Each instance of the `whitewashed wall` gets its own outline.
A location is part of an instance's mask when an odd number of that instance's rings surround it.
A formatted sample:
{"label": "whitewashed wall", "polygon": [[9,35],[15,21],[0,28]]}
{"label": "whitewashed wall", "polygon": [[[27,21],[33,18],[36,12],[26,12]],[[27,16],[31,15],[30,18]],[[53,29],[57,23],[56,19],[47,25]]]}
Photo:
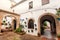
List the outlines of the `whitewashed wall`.
{"label": "whitewashed wall", "polygon": [[[13,8],[13,10],[14,8],[16,13],[21,13],[20,19],[24,19],[24,21],[20,23],[22,23],[24,25],[24,30],[25,30],[27,34],[36,35],[37,37],[38,29],[36,32],[35,29],[29,29],[27,28],[29,27],[25,27],[26,24],[28,26],[28,24],[23,23],[26,22],[28,23],[28,19],[32,18],[32,19],[36,20],[34,22],[34,24],[37,24],[37,26],[33,28],[38,28],[38,18],[45,13],[51,13],[56,14],[56,12],[55,8],[59,8],[60,6],[60,0],[50,0],[50,3],[45,5],[42,5],[42,4],[41,0],[27,0],[27,1]],[[31,9],[29,9],[29,2],[32,1],[33,1],[33,8]],[[28,34],[28,30],[30,30],[30,32]],[[34,30],[32,33],[31,30]],[[27,17],[27,21],[26,19]],[[38,11],[38,9],[39,9],[39,10]]]}

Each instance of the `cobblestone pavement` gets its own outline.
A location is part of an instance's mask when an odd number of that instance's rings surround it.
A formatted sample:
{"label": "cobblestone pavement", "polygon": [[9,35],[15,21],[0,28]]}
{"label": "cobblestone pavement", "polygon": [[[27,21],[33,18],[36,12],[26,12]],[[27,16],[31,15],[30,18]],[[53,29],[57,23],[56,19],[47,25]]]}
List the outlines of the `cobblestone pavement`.
{"label": "cobblestone pavement", "polygon": [[44,36],[39,37],[30,35],[24,34],[26,35],[22,35],[21,38],[23,40],[57,40],[53,38],[52,39],[48,39]]}
{"label": "cobblestone pavement", "polygon": [[40,37],[30,35],[24,34],[26,35],[20,35],[16,33],[12,32],[5,32],[2,34],[0,34],[0,40],[40,40]]}
{"label": "cobblestone pavement", "polygon": [[47,39],[43,37],[39,37],[26,34],[24,35],[20,35],[16,33],[12,32],[5,32],[2,34],[0,34],[0,40],[45,40]]}
{"label": "cobblestone pavement", "polygon": [[2,34],[0,34],[0,40],[21,40],[20,37],[21,36],[13,32],[5,32]]}
{"label": "cobblestone pavement", "polygon": [[40,37],[30,35],[24,34],[26,35],[22,35],[21,38],[23,40],[41,40]]}

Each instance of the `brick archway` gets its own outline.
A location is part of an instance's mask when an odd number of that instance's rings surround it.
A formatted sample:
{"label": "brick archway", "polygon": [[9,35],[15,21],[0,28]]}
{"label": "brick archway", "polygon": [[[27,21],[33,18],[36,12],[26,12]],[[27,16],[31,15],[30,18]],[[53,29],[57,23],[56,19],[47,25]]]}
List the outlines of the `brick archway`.
{"label": "brick archway", "polygon": [[7,17],[11,18],[11,23],[10,23],[12,26],[12,30],[16,30],[17,24],[17,19],[14,15],[10,15],[8,14],[3,17],[6,19],[7,19]]}
{"label": "brick archway", "polygon": [[0,25],[1,23],[0,28],[0,32],[2,30],[1,26],[2,28],[2,21],[4,17],[11,17],[12,19],[12,25],[10,26],[15,27],[13,25],[13,21],[15,18],[17,25],[16,23],[16,28],[18,28],[20,23],[20,15],[16,13],[11,12],[4,10],[0,10],[0,17],[1,15],[0,21]]}
{"label": "brick archway", "polygon": [[50,23],[52,35],[53,34],[57,35],[56,34],[56,26],[55,19],[50,15],[45,15],[41,17],[40,22],[40,27],[41,35],[45,34],[44,33],[44,27],[43,26],[45,21],[48,21]]}
{"label": "brick archway", "polygon": [[[54,31],[55,29],[55,31],[58,35],[57,27],[58,29],[59,23],[57,19],[56,20],[57,16],[55,15],[50,13],[46,13],[42,15],[41,15],[38,20],[38,33],[42,34],[41,33],[41,31],[40,31],[44,21],[49,21],[51,25],[53,28],[54,28],[53,26],[55,26],[55,28]],[[51,24],[51,23],[52,23],[53,24]]]}

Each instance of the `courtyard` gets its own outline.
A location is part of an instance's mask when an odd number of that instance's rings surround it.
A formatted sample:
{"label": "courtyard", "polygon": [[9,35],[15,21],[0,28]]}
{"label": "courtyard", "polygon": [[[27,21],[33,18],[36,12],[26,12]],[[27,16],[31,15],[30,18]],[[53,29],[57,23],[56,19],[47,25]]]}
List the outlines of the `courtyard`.
{"label": "courtyard", "polygon": [[60,0],[59,1],[57,0],[52,0],[54,1],[50,0],[0,0],[0,40],[60,40]]}
{"label": "courtyard", "polygon": [[[12,31],[8,32],[4,32],[1,34],[0,35],[0,40],[48,40],[46,38],[42,36],[43,37],[34,36],[26,34],[22,35],[20,35]],[[52,38],[51,40],[56,40]]]}
{"label": "courtyard", "polygon": [[2,32],[4,33],[0,34],[0,40],[38,40],[36,39],[40,40],[40,37],[39,37],[28,35],[24,34],[26,35],[20,35],[16,33],[12,32]]}

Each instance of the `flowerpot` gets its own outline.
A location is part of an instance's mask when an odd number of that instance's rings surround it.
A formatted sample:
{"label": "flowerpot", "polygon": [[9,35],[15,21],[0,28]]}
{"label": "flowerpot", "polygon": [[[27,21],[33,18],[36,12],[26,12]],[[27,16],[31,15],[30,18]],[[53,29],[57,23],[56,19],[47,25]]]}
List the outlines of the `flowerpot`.
{"label": "flowerpot", "polygon": [[40,37],[40,33],[38,33],[38,37]]}
{"label": "flowerpot", "polygon": [[60,40],[60,38],[57,39]]}

